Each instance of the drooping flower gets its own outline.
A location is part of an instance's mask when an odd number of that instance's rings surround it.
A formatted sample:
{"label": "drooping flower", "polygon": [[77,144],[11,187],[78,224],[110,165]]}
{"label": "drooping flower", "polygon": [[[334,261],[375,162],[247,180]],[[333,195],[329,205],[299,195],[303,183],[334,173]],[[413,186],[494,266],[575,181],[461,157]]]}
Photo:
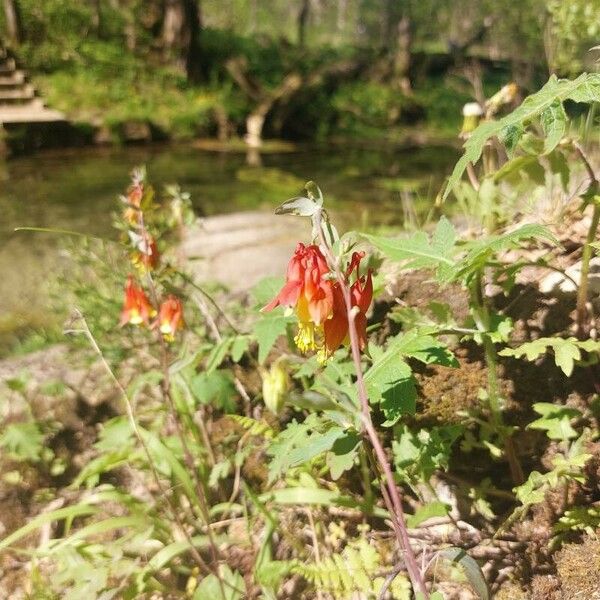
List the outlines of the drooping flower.
{"label": "drooping flower", "polygon": [[145,232],[142,236],[130,230],[129,235],[132,242],[136,248],[132,256],[132,263],[143,272],[147,272],[156,268],[159,262],[160,256],[156,241],[153,236]]}
{"label": "drooping flower", "polygon": [[126,205],[127,205],[124,212],[124,217],[131,225],[137,225],[139,220],[139,214],[144,191],[143,185],[142,181],[136,179],[128,189],[126,197],[122,197]]}
{"label": "drooping flower", "polygon": [[148,325],[150,320],[156,313],[144,291],[139,285],[134,282],[133,277],[129,275],[125,288],[124,304],[121,314],[120,325],[122,326],[126,324],[139,325],[143,323]]}
{"label": "drooping flower", "polygon": [[[280,305],[293,308],[298,318],[298,332],[294,340],[300,351],[318,350],[320,360],[324,361],[347,340],[349,329],[347,310],[343,292],[339,282],[333,280],[326,260],[318,246],[298,244],[288,266],[286,282],[277,296],[261,310],[269,311]],[[366,347],[366,313],[372,300],[373,290],[371,270],[365,276],[359,277],[359,265],[365,253],[354,252],[343,277],[350,288],[351,305],[356,311],[355,321],[361,350]],[[354,283],[350,283],[354,271],[356,271]]]}
{"label": "drooping flower", "polygon": [[173,295],[169,295],[160,305],[158,318],[153,325],[153,327],[158,327],[164,338],[169,341],[173,341],[176,333],[180,329],[184,328],[183,311],[183,306],[180,299]]}
{"label": "drooping flower", "polygon": [[[372,274],[370,269],[366,276],[359,277],[360,262],[365,256],[363,252],[354,252],[345,274],[348,284],[353,271],[356,271],[356,278],[350,287],[350,295],[351,305],[356,313],[354,318],[360,349],[364,350],[367,344],[366,328],[367,324],[366,313],[372,301],[373,291]],[[324,325],[324,338],[326,353],[330,355],[345,342],[349,332],[348,314],[341,286],[336,282],[334,289],[334,306],[332,316]]]}
{"label": "drooping flower", "polygon": [[261,310],[270,311],[280,305],[295,309],[299,324],[298,332],[295,338],[295,343],[302,352],[318,349],[322,345],[323,323],[330,318],[333,307],[333,282],[327,277],[329,270],[326,259],[318,246],[299,243],[288,265],[286,283],[275,298]]}

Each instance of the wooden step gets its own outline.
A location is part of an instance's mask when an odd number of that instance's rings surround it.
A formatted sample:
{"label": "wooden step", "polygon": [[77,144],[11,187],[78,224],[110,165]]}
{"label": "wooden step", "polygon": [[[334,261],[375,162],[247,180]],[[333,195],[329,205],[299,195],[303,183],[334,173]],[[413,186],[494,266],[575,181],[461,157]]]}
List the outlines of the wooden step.
{"label": "wooden step", "polygon": [[18,87],[17,89],[0,89],[0,105],[5,105],[26,104],[31,102],[35,97],[35,92],[34,87],[28,84],[28,85]]}
{"label": "wooden step", "polygon": [[0,62],[0,74],[8,74],[13,73],[16,69],[16,64],[14,58],[6,58]]}
{"label": "wooden step", "polygon": [[16,70],[9,74],[0,75],[0,89],[7,88],[11,88],[15,87],[20,86],[26,83],[26,77],[24,71]]}
{"label": "wooden step", "polygon": [[36,99],[31,105],[23,106],[0,106],[0,123],[8,124],[15,123],[29,123],[52,122],[57,122],[66,120],[64,115],[58,111],[52,110],[44,107],[42,103],[38,104]]}

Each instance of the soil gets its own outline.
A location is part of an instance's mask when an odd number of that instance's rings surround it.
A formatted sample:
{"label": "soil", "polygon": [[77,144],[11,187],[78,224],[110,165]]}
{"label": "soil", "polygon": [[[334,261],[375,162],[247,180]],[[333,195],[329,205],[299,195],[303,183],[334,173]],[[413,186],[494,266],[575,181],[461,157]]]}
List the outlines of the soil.
{"label": "soil", "polygon": [[[3,455],[0,459],[0,535],[5,536],[39,512],[47,495],[65,495],[64,487],[90,458],[90,448],[102,423],[121,411],[118,391],[98,363],[90,359],[81,367],[81,355],[61,345],[36,354],[0,362],[0,393],[4,422],[18,422],[29,412],[57,422],[56,430],[47,438],[55,454],[64,458],[68,470],[53,476],[43,461],[27,469]],[[528,511],[506,536],[507,552],[485,560],[495,599],[567,600],[600,598],[600,541],[575,531],[557,551],[551,551],[552,526],[567,505],[588,505],[600,501],[600,443],[590,443],[587,449],[593,456],[587,466],[585,483],[571,485],[564,493],[548,493],[546,501]],[[580,367],[567,379],[550,358],[545,357],[533,362],[500,358],[500,392],[507,408],[506,422],[519,428],[514,439],[516,453],[526,473],[533,470],[546,471],[559,448],[542,433],[523,428],[534,418],[533,403],[547,402],[588,411],[595,396],[596,370]],[[414,364],[418,393],[417,422],[427,426],[464,423],[466,414],[481,411],[480,391],[486,387],[488,374],[480,348],[471,342],[460,342],[453,348],[461,368],[433,367]],[[514,320],[514,343],[557,334],[571,335],[575,299],[573,294],[556,291],[541,293],[538,284],[543,278],[544,270],[532,268],[507,296],[496,289],[491,303]],[[457,519],[478,524],[485,534],[485,520],[472,508],[471,488],[487,478],[496,485],[497,495],[491,495],[490,506],[500,524],[516,506],[501,492],[512,487],[506,464],[480,448],[467,452],[459,447],[452,458],[451,470],[455,478],[440,476],[456,501]],[[449,304],[458,323],[469,315],[466,294],[455,286],[440,287],[422,273],[387,274],[386,291],[373,309],[377,320],[389,314],[391,307],[404,305],[425,310],[432,301]],[[0,555],[0,598],[20,598],[27,585],[27,571],[16,555]],[[228,277],[239,282],[240,257],[246,252],[244,244],[231,243],[230,256],[209,255],[200,275],[210,272],[217,261],[226,260]],[[259,450],[249,456],[243,468],[244,477],[259,485],[266,477],[264,456]],[[209,432],[214,442],[225,440],[237,430],[230,419],[214,419]],[[231,552],[231,563],[248,575],[256,558],[242,548]],[[286,230],[279,239],[280,247],[271,257],[278,263],[289,254],[291,230]],[[29,374],[23,391],[15,391],[7,384],[25,372]],[[466,598],[463,585],[456,590],[449,583],[446,598]],[[386,318],[381,330],[391,334],[401,328],[397,322]],[[206,255],[208,247],[186,245],[188,256],[196,251]],[[48,386],[58,381],[64,383],[60,393],[48,394]],[[7,475],[20,470],[20,481],[16,486]],[[264,265],[248,275],[253,282]],[[251,388],[259,388],[254,375],[249,380]],[[127,484],[127,473],[114,474]],[[228,237],[229,228],[214,235]],[[266,272],[276,272],[271,261]],[[256,253],[264,258],[263,248]],[[245,379],[243,369],[237,375]]]}

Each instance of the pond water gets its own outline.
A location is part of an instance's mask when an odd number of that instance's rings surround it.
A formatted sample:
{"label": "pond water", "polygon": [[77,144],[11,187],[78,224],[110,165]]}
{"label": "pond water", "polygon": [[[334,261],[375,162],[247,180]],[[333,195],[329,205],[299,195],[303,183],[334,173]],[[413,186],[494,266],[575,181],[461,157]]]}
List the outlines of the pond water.
{"label": "pond water", "polygon": [[44,322],[49,314],[46,284],[52,280],[58,261],[61,239],[48,234],[13,231],[15,227],[29,226],[67,229],[93,235],[116,237],[111,228],[111,212],[116,206],[116,196],[127,186],[129,173],[136,166],[146,164],[149,179],[158,190],[165,184],[176,183],[191,194],[194,207],[200,216],[241,210],[260,209],[271,210],[285,199],[298,193],[307,179],[315,180],[324,191],[328,205],[335,208],[343,220],[357,227],[385,224],[400,226],[408,213],[424,214],[430,207],[442,183],[458,156],[456,148],[442,146],[404,149],[382,148],[306,147],[292,152],[261,155],[261,166],[250,166],[244,154],[207,152],[189,146],[137,147],[72,149],[37,154],[0,163],[0,355],[8,337]]}

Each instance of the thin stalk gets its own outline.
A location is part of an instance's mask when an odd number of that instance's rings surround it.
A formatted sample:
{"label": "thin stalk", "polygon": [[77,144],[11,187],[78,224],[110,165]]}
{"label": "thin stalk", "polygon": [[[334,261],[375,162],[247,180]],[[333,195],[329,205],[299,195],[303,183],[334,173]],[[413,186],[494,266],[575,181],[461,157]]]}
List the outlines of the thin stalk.
{"label": "thin stalk", "polygon": [[139,443],[143,450],[147,460],[156,485],[161,495],[166,501],[169,511],[178,528],[190,546],[190,551],[195,561],[203,572],[211,573],[212,571],[203,559],[195,547],[189,533],[183,524],[179,515],[172,503],[160,479],[157,469],[147,445],[139,429],[130,399],[125,389],[116,376],[107,362],[82,313],[77,311],[78,317],[83,326],[81,332],[85,335],[93,349],[99,357],[105,369],[119,390],[125,406],[130,425]]}
{"label": "thin stalk", "polygon": [[[306,511],[309,522],[310,531],[315,559],[316,564],[319,565],[321,562],[321,558],[315,524],[311,508],[307,506]],[[323,595],[321,591],[317,588],[317,600],[323,600]]]}
{"label": "thin stalk", "polygon": [[353,308],[350,291],[339,264],[324,236],[321,210],[317,210],[314,216],[314,223],[327,258],[342,292],[347,313],[351,352],[355,369],[357,391],[361,406],[361,416],[364,429],[376,455],[377,461],[383,474],[386,488],[389,495],[388,509],[395,525],[395,529],[399,543],[404,552],[406,567],[414,589],[423,595],[424,600],[428,600],[429,596],[423,577],[411,547],[399,490],[394,478],[389,462],[371,418],[369,401],[363,374],[358,334],[355,321],[357,314]]}
{"label": "thin stalk", "polygon": [[592,218],[583,249],[581,267],[580,278],[578,290],[576,311],[577,319],[577,331],[578,337],[583,338],[587,337],[589,328],[589,323],[587,307],[590,263],[593,253],[593,249],[591,245],[595,241],[600,220],[600,204],[594,203]]}
{"label": "thin stalk", "polygon": [[[163,373],[161,388],[175,426],[177,436],[181,442],[184,456],[184,461],[188,470],[191,474],[194,482],[199,505],[200,513],[204,522],[213,560],[217,564],[220,554],[210,524],[210,516],[205,491],[198,474],[194,459],[181,424],[179,414],[175,405],[171,391],[171,385],[169,365],[169,352],[166,343],[159,330],[157,335],[161,349],[161,365]],[[214,572],[219,584],[222,597],[225,598],[225,583],[217,567]],[[148,272],[149,286],[155,303],[157,306],[157,293],[152,278]]]}
{"label": "thin stalk", "polygon": [[[161,389],[175,426],[177,436],[182,446],[185,464],[194,481],[199,510],[205,525],[213,561],[217,565],[220,555],[210,524],[210,517],[205,490],[198,474],[193,456],[189,447],[185,433],[181,425],[179,413],[175,405],[171,391],[171,384],[169,364],[169,352],[166,341],[157,329],[157,336],[161,351],[160,359],[163,375],[161,383]],[[146,273],[151,299],[157,310],[159,306],[159,298],[156,286],[149,268]],[[145,224],[143,212],[139,210],[138,221],[143,240],[147,240],[149,236]],[[218,582],[222,597],[225,598],[225,583],[217,566],[214,572]]]}
{"label": "thin stalk", "polygon": [[498,364],[498,355],[494,344],[489,334],[490,322],[490,316],[483,290],[483,275],[480,270],[476,275],[471,283],[470,288],[471,303],[473,308],[473,316],[477,327],[481,335],[487,372],[488,390],[488,403],[490,410],[490,419],[492,427],[499,433],[504,445],[505,454],[509,467],[513,484],[520,485],[524,480],[524,474],[514,448],[512,437],[506,434],[504,428],[504,420],[500,403],[499,380],[497,368]]}
{"label": "thin stalk", "polygon": [[[587,311],[589,269],[592,256],[593,250],[591,245],[596,237],[598,228],[600,221],[600,206],[594,197],[592,220],[587,234],[582,256],[582,263],[577,298],[576,312],[577,318],[577,334],[579,338],[586,338],[589,332],[589,323]],[[587,192],[598,192],[599,182],[591,163],[582,147],[578,143],[574,143],[575,149],[583,163],[589,177],[589,184]]]}
{"label": "thin stalk", "polygon": [[363,448],[359,453],[360,466],[365,498],[364,496],[366,511],[371,513],[374,503],[373,491],[371,483],[371,475],[370,473],[366,455]]}

